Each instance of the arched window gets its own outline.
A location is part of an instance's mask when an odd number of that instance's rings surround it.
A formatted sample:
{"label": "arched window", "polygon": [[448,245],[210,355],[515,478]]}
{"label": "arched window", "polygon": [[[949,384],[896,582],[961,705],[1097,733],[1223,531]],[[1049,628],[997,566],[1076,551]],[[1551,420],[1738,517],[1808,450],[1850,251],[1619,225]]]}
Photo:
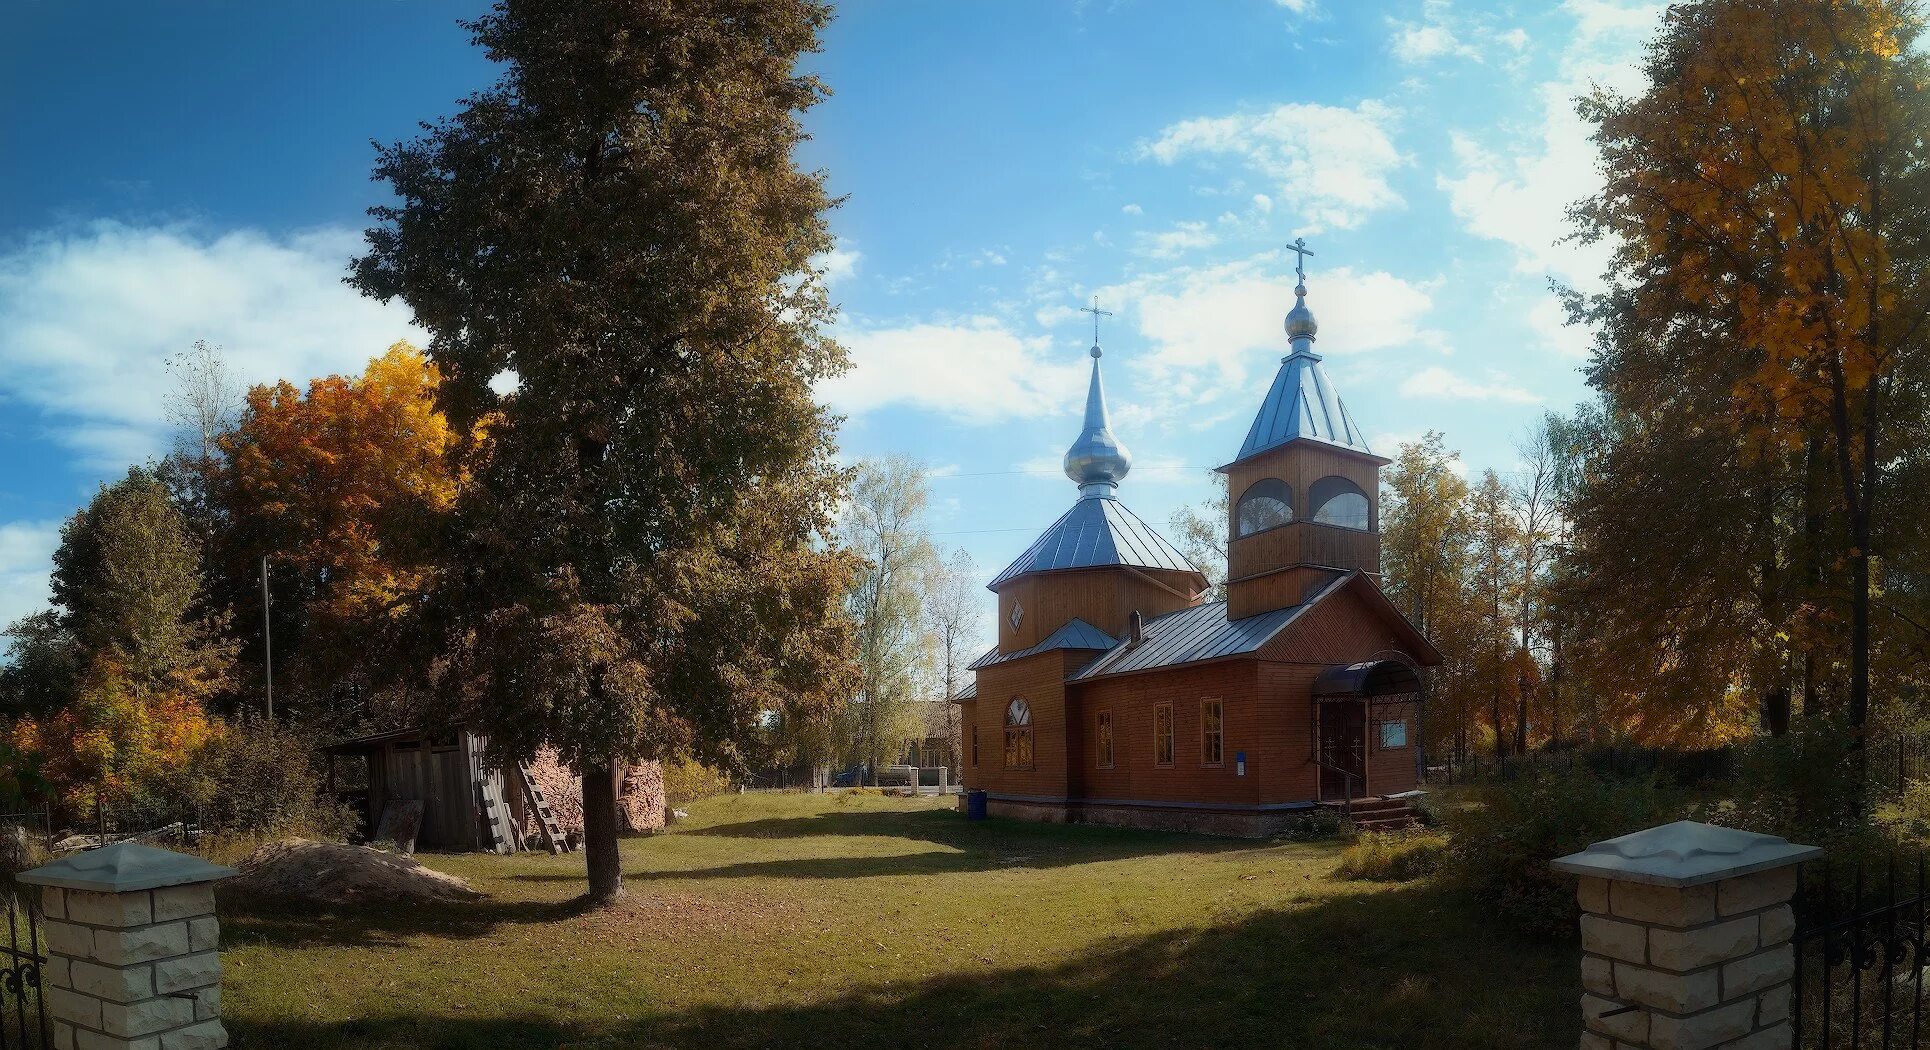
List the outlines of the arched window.
{"label": "arched window", "polygon": [[1031,769],[1033,764],[1033,747],[1031,717],[1028,705],[1021,699],[1014,699],[1007,707],[1005,722],[1005,769]]}
{"label": "arched window", "polygon": [[1309,490],[1310,504],[1316,508],[1313,520],[1318,523],[1365,531],[1373,528],[1370,502],[1366,495],[1351,481],[1343,477],[1329,476],[1314,483]]}
{"label": "arched window", "polygon": [[1291,523],[1293,519],[1292,487],[1280,479],[1269,478],[1258,481],[1247,489],[1239,499],[1236,518],[1236,536],[1243,537]]}

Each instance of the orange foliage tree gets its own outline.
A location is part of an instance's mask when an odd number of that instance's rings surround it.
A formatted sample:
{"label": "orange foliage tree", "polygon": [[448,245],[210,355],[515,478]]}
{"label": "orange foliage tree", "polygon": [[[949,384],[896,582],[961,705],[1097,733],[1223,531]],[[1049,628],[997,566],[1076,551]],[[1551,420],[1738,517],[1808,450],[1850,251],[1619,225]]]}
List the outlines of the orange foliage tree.
{"label": "orange foliage tree", "polygon": [[287,382],[250,389],[242,421],[219,441],[222,453],[210,491],[220,517],[218,558],[227,595],[238,610],[253,610],[239,619],[251,658],[259,654],[260,559],[269,558],[278,691],[300,703],[357,694],[374,679],[369,669],[383,651],[381,641],[428,584],[438,521],[454,500],[458,480],[448,465],[455,435],[434,402],[441,378],[435,366],[407,343],[396,343],[358,377],[330,376],[312,381],[304,392]]}

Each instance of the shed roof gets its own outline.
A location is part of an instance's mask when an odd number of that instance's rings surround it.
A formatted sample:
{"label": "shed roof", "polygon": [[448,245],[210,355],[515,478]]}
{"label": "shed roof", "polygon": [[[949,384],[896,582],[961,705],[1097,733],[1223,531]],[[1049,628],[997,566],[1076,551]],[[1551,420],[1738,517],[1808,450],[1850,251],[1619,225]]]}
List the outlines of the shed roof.
{"label": "shed roof", "polygon": [[1296,618],[1311,602],[1236,620],[1228,620],[1226,602],[1208,603],[1160,616],[1143,624],[1140,643],[1115,648],[1072,676],[1077,680],[1223,658],[1255,652]]}
{"label": "shed roof", "polygon": [[1074,618],[1036,645],[1008,654],[1001,654],[995,647],[969,665],[967,670],[974,670],[1031,656],[1044,652],[1062,649],[1106,650],[1118,645],[1118,640],[1078,618]]}
{"label": "shed roof", "polygon": [[993,579],[988,587],[994,589],[1015,578],[1037,572],[1118,565],[1190,573],[1205,582],[1198,569],[1160,534],[1112,496],[1088,496],[1080,499],[1042,534],[1037,541]]}

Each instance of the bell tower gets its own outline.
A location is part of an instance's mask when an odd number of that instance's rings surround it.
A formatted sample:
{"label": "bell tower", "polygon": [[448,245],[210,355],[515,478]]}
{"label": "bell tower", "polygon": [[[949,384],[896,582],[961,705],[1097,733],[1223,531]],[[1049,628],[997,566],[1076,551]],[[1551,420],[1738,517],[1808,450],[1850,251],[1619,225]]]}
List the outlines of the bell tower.
{"label": "bell tower", "polygon": [[1297,254],[1295,304],[1284,320],[1291,351],[1285,356],[1236,459],[1219,469],[1228,482],[1228,618],[1238,619],[1298,604],[1340,575],[1356,570],[1379,576],[1378,470],[1391,461],[1373,452],[1333,388],[1313,348],[1319,327],[1308,305],[1304,260],[1312,254],[1302,238],[1289,247]]}

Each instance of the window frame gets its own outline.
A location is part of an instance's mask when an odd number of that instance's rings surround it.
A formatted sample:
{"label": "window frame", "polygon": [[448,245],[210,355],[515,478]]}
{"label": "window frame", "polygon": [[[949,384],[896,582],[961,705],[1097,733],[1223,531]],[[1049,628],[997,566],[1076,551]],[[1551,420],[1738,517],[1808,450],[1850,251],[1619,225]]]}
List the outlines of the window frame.
{"label": "window frame", "polygon": [[1115,769],[1116,751],[1115,724],[1110,709],[1098,711],[1095,716],[1095,766],[1100,769]]}
{"label": "window frame", "polygon": [[[1316,481],[1308,487],[1308,504],[1311,509],[1305,520],[1328,527],[1372,534],[1377,532],[1378,523],[1374,499],[1354,481],[1342,475],[1329,475]],[[1365,505],[1364,525],[1358,527],[1338,522],[1321,520],[1321,516],[1332,502],[1346,495],[1358,496]]]}
{"label": "window frame", "polygon": [[[1219,768],[1224,766],[1225,711],[1223,701],[1217,698],[1203,698],[1200,703],[1200,759],[1202,768]],[[1210,706],[1213,717],[1213,729],[1211,735],[1215,752],[1210,758],[1206,747],[1209,738],[1208,725],[1208,710]]]}
{"label": "window frame", "polygon": [[[1176,763],[1176,718],[1173,704],[1169,702],[1161,702],[1154,707],[1153,747],[1154,753],[1153,758],[1155,768],[1172,768]],[[1161,721],[1163,716],[1165,725],[1162,730]],[[1164,759],[1160,756],[1163,748]]]}
{"label": "window frame", "polygon": [[979,727],[975,724],[970,727],[970,766],[975,769],[979,767]]}
{"label": "window frame", "polygon": [[[1286,527],[1299,520],[1292,485],[1280,478],[1269,477],[1257,480],[1246,488],[1234,503],[1232,515],[1232,531],[1234,539],[1241,539]],[[1287,519],[1273,525],[1249,530],[1245,527],[1246,509],[1249,502],[1260,499],[1269,499],[1284,506]],[[1275,494],[1274,488],[1284,495]]]}
{"label": "window frame", "polygon": [[[1410,746],[1410,736],[1407,725],[1407,718],[1398,718],[1377,720],[1375,724],[1376,730],[1375,735],[1376,749],[1381,752],[1405,750]],[[1400,726],[1402,743],[1395,745],[1387,745],[1385,735],[1387,727]]]}
{"label": "window frame", "polygon": [[[1003,769],[1017,771],[1029,771],[1035,768],[1034,734],[1029,706],[1022,698],[1014,697],[1006,708],[1004,734]],[[1014,721],[1015,710],[1020,716]]]}

